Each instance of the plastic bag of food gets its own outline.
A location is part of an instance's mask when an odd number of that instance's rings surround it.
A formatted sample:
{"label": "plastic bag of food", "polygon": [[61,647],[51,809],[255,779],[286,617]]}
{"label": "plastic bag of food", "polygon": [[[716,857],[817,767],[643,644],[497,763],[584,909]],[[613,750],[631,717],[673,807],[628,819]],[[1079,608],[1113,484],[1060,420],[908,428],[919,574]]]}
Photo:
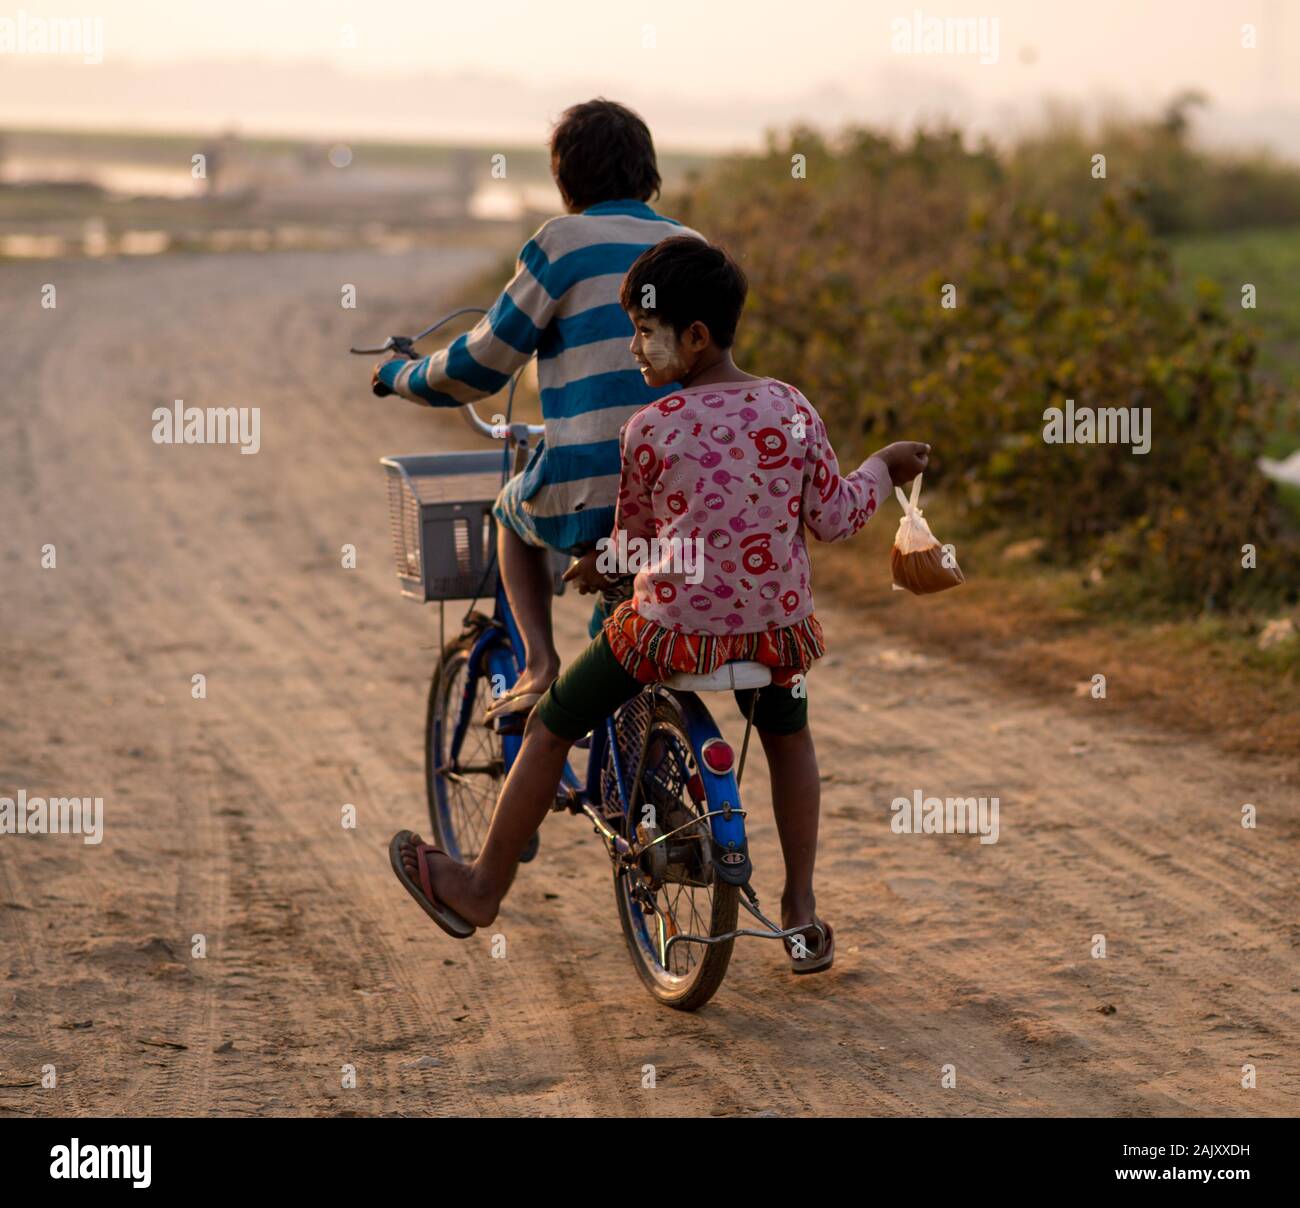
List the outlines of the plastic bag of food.
{"label": "plastic bag of food", "polygon": [[891,555],[894,590],[908,590],[918,595],[942,591],[965,582],[964,576],[951,553],[947,555],[931,531],[918,504],[922,476],[918,475],[913,482],[910,502],[899,487],[894,488],[904,513],[897,531]]}

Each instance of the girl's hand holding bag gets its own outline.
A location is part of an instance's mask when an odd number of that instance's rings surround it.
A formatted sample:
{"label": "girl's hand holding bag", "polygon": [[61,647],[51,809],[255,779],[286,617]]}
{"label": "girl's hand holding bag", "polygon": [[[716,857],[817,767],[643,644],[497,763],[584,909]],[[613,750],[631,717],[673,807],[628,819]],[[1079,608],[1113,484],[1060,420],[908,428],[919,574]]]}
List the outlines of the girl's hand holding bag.
{"label": "girl's hand holding bag", "polygon": [[918,504],[922,475],[917,475],[913,482],[910,502],[898,486],[895,490],[904,512],[897,531],[891,555],[894,590],[905,589],[918,595],[942,591],[965,582],[965,578],[952,555],[945,553],[929,527]]}

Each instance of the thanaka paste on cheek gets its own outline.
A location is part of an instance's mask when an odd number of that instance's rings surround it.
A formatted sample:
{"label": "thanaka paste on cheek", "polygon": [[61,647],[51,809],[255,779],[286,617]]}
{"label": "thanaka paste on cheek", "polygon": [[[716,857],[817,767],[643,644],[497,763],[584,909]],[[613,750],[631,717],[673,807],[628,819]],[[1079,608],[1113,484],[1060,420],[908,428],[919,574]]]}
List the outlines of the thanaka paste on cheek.
{"label": "thanaka paste on cheek", "polygon": [[659,373],[673,371],[675,375],[680,366],[680,359],[677,354],[675,343],[670,334],[671,329],[666,327],[657,327],[643,340],[642,351],[647,362]]}

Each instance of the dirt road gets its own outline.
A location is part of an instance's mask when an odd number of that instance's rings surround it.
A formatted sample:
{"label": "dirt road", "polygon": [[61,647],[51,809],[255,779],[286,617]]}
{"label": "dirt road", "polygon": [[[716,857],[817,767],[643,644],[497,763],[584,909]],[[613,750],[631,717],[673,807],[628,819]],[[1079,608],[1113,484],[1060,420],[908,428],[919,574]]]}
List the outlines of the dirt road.
{"label": "dirt road", "polygon": [[[1231,760],[1210,747],[1112,718],[1091,698],[1026,699],[956,662],[908,649],[841,609],[821,608],[833,654],[812,678],[813,717],[826,776],[819,908],[838,927],[837,967],[827,976],[792,979],[772,945],[739,946],[719,997],[695,1017],[663,1010],[646,997],[622,948],[605,860],[588,828],[566,815],[547,820],[540,859],[523,870],[497,927],[508,954],[493,960],[487,934],[460,945],[438,933],[391,878],[384,845],[395,828],[425,826],[420,735],[434,640],[432,613],[398,597],[378,456],[471,442],[463,427],[399,401],[370,399],[364,364],[339,355],[352,339],[414,326],[483,255],[466,251],[399,262],[374,256],[238,256],[0,266],[5,362],[1,432],[0,796],[102,796],[104,838],[0,834],[0,1114],[1070,1114],[1075,1115],[1294,1114],[1300,1105],[1296,896],[1300,830],[1295,768]],[[153,444],[151,411],[180,397],[189,405],[261,407],[261,450]],[[999,798],[1000,839],[891,833],[889,802],[922,793]],[[750,784],[758,892],[775,905],[781,868],[759,757]],[[586,610],[572,597],[559,602],[564,650],[577,650]],[[358,310],[339,307],[344,283],[358,286]],[[57,285],[57,310],[40,307],[43,283]],[[1242,804],[1259,808],[1258,829],[1240,826]],[[347,543],[359,551],[355,571],[340,566]]]}

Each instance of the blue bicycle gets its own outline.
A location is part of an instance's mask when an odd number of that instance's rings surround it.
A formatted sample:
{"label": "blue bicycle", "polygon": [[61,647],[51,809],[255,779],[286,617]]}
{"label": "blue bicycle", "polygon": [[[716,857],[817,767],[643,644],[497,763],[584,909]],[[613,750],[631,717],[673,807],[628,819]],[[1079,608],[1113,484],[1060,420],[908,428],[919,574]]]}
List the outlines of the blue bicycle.
{"label": "blue bicycle", "polygon": [[[638,974],[655,999],[678,1010],[695,1010],[707,1003],[722,983],[737,937],[785,938],[802,947],[804,927],[783,931],[758,909],[739,790],[752,728],[752,708],[738,762],[698,693],[764,687],[771,669],[756,662],[736,662],[708,675],[676,675],[665,683],[649,685],[576,746],[588,753],[583,775],[566,764],[553,809],[584,816],[601,838],[611,861],[616,904],[626,942]],[[518,373],[510,384],[505,413],[487,424],[469,404],[459,410],[475,432],[501,443],[501,450],[386,457],[392,534],[403,595],[439,603],[441,656],[432,676],[425,727],[426,783],[430,820],[439,846],[459,861],[472,861],[481,847],[500,789],[522,743],[517,723],[485,720],[490,702],[513,685],[521,673],[523,644],[496,569],[493,501],[510,473],[519,471],[544,427],[511,421]],[[392,337],[378,348],[351,350],[367,356],[393,352],[415,358],[414,344],[460,314],[484,312],[467,307],[412,338]],[[461,631],[449,643],[445,637],[445,601],[470,599]],[[737,928],[738,910],[743,905],[763,929]],[[474,607],[485,596],[494,600],[491,616]],[[556,564],[556,593],[562,590],[562,562]]]}

